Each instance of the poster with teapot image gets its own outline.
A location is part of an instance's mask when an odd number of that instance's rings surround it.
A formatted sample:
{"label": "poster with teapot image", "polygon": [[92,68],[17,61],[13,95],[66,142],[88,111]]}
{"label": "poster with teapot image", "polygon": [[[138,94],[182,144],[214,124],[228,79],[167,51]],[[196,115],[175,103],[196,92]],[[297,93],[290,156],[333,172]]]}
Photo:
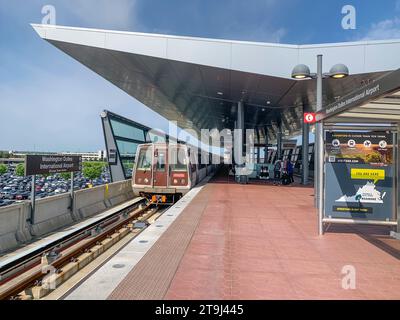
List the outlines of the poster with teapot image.
{"label": "poster with teapot image", "polygon": [[326,132],[325,155],[326,172],[325,187],[325,216],[334,218],[364,219],[385,221],[394,219],[393,200],[394,169],[393,158],[394,154],[393,143],[393,132]]}

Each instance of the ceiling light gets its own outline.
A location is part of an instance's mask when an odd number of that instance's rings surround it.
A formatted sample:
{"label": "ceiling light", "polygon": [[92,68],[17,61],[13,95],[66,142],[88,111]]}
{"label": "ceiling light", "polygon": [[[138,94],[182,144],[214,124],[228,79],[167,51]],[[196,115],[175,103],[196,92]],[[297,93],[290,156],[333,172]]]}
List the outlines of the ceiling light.
{"label": "ceiling light", "polygon": [[222,96],[223,94],[223,92],[219,92],[221,91],[217,92],[217,94]]}

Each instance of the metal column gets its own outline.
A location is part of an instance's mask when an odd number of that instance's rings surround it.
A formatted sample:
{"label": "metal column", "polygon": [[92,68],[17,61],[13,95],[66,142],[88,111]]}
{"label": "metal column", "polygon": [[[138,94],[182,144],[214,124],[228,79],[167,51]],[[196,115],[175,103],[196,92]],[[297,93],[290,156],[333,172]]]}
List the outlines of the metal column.
{"label": "metal column", "polygon": [[74,204],[74,172],[71,172],[70,177],[70,190],[71,206],[71,212],[75,211],[73,210]]}
{"label": "metal column", "polygon": [[[315,161],[316,167],[314,172],[315,180],[315,184],[316,204],[318,216],[318,234],[323,236],[323,193],[324,185],[323,181],[324,159],[324,140],[323,121],[316,123],[316,127],[315,146],[316,147],[315,154]],[[317,58],[317,103],[316,108],[317,112],[322,110],[322,81],[323,77],[322,68],[322,55],[318,55]]]}
{"label": "metal column", "polygon": [[302,173],[301,171],[302,177],[302,184],[304,185],[308,185],[309,171],[309,124],[304,122],[303,120],[302,133]]}
{"label": "metal column", "polygon": [[268,162],[268,158],[269,148],[268,143],[269,145],[268,128],[267,126],[264,127],[265,141],[265,148],[264,163],[267,164]]}
{"label": "metal column", "polygon": [[245,145],[244,133],[245,129],[244,116],[244,104],[241,100],[239,103],[238,101],[237,118],[237,129],[235,132],[235,152],[236,175],[237,180],[240,182],[246,183],[244,174],[242,176],[242,171],[245,166],[245,157],[243,156],[245,153],[244,147]]}
{"label": "metal column", "polygon": [[236,148],[235,157],[235,162],[238,166],[243,164],[244,144],[244,138],[243,140],[244,132],[244,107],[243,102],[239,102],[238,104],[237,115],[236,129],[235,136],[235,150]]}
{"label": "metal column", "polygon": [[280,160],[282,157],[282,122],[280,121],[278,126],[277,143],[277,158]]}
{"label": "metal column", "polygon": [[36,198],[36,175],[34,175],[32,176],[31,185],[31,210],[30,223],[33,224],[34,224],[35,220],[35,216]]}
{"label": "metal column", "polygon": [[257,142],[257,147],[256,152],[257,150],[257,159],[256,163],[259,164],[260,162],[260,148],[261,150],[260,143],[260,135],[259,128],[256,128]]}
{"label": "metal column", "polygon": [[400,164],[399,166],[400,160],[400,124],[398,124],[397,127],[397,133],[395,136],[397,139],[392,143],[396,144],[395,150],[396,152],[395,160],[397,164],[397,171],[396,176],[397,180],[395,184],[395,189],[396,205],[395,210],[397,217],[397,227],[396,232],[393,236],[398,239],[400,240],[400,201],[399,197],[400,179]]}

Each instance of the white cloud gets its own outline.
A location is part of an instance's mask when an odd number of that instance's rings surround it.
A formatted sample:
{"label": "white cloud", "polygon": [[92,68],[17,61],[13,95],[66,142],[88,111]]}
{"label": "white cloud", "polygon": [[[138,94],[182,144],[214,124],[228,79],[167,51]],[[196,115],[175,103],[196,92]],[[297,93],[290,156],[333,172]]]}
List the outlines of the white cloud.
{"label": "white cloud", "polygon": [[78,18],[83,23],[88,27],[124,29],[130,29],[135,23],[135,10],[136,0],[116,0],[112,1],[108,0],[86,0],[82,1],[67,1],[55,6],[57,11],[60,5],[60,12],[58,12],[61,16],[63,8],[71,14]]}
{"label": "white cloud", "polygon": [[283,37],[285,37],[287,33],[287,30],[285,28],[281,28],[277,30],[270,35],[271,40],[270,40],[271,42],[280,43]]}
{"label": "white cloud", "polygon": [[400,39],[400,18],[394,17],[393,19],[389,19],[381,21],[377,23],[372,24],[366,35],[361,40],[375,40],[396,39]]}
{"label": "white cloud", "polygon": [[79,66],[73,66],[67,71],[52,73],[56,68],[45,70],[40,68],[27,66],[24,70],[30,73],[30,79],[19,82],[17,86],[5,83],[0,83],[0,95],[2,99],[0,106],[1,113],[6,116],[0,122],[0,150],[29,150],[34,149],[42,151],[94,151],[104,148],[104,142],[99,114],[104,108],[135,120],[146,125],[154,125],[166,130],[166,120],[92,72]]}
{"label": "white cloud", "polygon": [[397,0],[395,5],[395,9],[396,11],[400,11],[400,0]]}

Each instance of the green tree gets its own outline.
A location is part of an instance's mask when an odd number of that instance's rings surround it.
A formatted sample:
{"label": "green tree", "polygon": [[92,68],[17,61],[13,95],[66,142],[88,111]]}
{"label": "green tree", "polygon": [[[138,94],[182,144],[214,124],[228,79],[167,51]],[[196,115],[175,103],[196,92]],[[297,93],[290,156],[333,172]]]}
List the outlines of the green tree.
{"label": "green tree", "polygon": [[6,165],[4,164],[0,164],[0,176],[6,173],[7,173],[8,169]]}
{"label": "green tree", "polygon": [[18,164],[15,170],[15,174],[18,176],[25,176],[25,168],[24,164],[20,163],[21,164]]}
{"label": "green tree", "polygon": [[63,173],[60,174],[61,178],[63,178],[65,180],[69,180],[71,177],[71,173],[67,172]]}
{"label": "green tree", "polygon": [[102,172],[105,165],[103,162],[84,162],[82,171],[84,176],[89,179],[91,180],[96,179],[100,177]]}

